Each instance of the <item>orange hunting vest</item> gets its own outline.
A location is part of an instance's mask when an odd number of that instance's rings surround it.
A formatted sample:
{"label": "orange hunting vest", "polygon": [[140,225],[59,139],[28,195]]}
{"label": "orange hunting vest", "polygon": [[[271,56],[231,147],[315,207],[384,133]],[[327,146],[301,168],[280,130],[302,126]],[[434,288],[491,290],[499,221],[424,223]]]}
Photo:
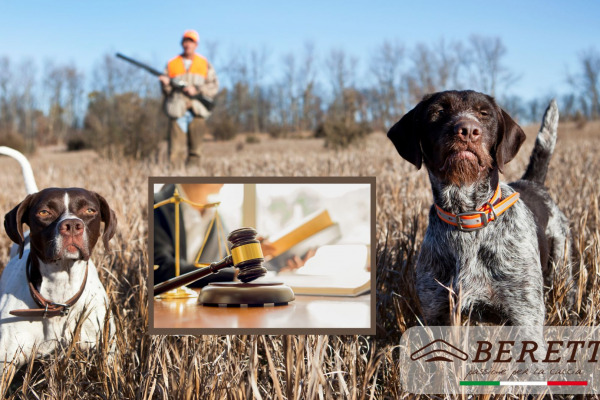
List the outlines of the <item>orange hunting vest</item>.
{"label": "orange hunting vest", "polygon": [[188,73],[202,75],[205,79],[207,75],[208,65],[207,60],[203,57],[197,54],[195,55],[189,70],[186,72],[183,59],[181,55],[175,57],[169,61],[167,66],[168,72],[169,77],[171,78]]}

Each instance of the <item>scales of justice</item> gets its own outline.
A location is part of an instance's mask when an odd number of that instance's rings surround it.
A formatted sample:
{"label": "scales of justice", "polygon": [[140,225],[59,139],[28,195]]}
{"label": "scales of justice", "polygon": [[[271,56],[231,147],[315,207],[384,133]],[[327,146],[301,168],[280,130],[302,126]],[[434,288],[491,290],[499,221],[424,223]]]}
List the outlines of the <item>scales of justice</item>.
{"label": "scales of justice", "polygon": [[[251,282],[256,279],[264,276],[268,270],[262,265],[265,261],[255,228],[242,228],[232,231],[225,240],[225,234],[218,210],[219,202],[203,204],[193,202],[182,197],[176,187],[172,197],[154,205],[154,209],[170,204],[174,204],[175,210],[175,233],[174,237],[175,259],[175,277],[154,286],[154,296],[166,299],[172,299],[198,297],[198,303],[208,306],[217,306],[221,305],[234,306],[244,305],[253,306],[261,306],[265,304],[285,305],[294,300],[294,294],[290,287],[278,282]],[[198,270],[180,276],[180,224],[179,219],[181,201],[197,209],[215,208],[215,210],[194,263]],[[237,277],[241,282],[210,283],[201,290],[199,295],[193,290],[184,286],[227,267],[234,267],[238,270]],[[216,229],[219,248],[219,258],[226,253],[223,259],[209,264],[199,263],[202,254],[212,229]],[[227,244],[227,240],[231,245],[231,250]]]}

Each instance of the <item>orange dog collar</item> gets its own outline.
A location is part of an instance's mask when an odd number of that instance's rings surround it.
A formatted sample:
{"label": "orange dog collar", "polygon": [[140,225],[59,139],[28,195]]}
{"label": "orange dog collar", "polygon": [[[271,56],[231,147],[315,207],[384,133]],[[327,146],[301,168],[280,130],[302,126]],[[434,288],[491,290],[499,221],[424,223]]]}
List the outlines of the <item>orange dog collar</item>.
{"label": "orange dog collar", "polygon": [[458,230],[467,232],[477,230],[486,227],[490,221],[494,221],[502,214],[516,203],[521,195],[517,191],[501,201],[501,193],[499,184],[494,194],[490,200],[476,211],[454,214],[446,212],[442,208],[435,204],[439,218],[443,221],[458,228]]}

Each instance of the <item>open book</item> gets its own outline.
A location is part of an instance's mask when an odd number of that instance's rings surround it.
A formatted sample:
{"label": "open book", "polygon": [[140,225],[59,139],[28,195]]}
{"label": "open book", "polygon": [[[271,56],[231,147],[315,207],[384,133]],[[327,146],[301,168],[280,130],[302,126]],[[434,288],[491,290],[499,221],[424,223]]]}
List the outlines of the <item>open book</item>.
{"label": "open book", "polygon": [[368,245],[340,244],[320,247],[313,258],[308,260],[305,266],[296,271],[279,273],[276,279],[290,286],[296,295],[354,296],[369,292],[371,288],[371,272],[366,270],[370,260]]}
{"label": "open book", "polygon": [[340,239],[342,235],[339,225],[333,222],[327,210],[322,210],[306,217],[298,223],[291,226],[282,232],[269,238],[275,250],[273,258],[268,261],[268,267],[273,270],[278,271],[285,266],[287,260],[294,256],[302,257],[310,250],[335,242]]}

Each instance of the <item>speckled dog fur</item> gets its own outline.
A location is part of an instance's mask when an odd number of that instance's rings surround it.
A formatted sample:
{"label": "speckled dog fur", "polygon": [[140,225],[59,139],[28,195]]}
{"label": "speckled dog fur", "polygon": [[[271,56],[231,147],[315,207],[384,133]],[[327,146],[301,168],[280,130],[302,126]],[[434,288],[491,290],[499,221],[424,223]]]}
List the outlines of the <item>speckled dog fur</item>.
{"label": "speckled dog fur", "polygon": [[[509,184],[499,183],[503,199],[516,191],[520,193],[520,200],[485,228],[470,232],[463,232],[439,219],[433,204],[430,211],[429,224],[416,265],[416,285],[425,322],[429,325],[446,325],[450,324],[449,289],[460,294],[462,312],[480,320],[500,322],[520,326],[543,326],[545,311],[543,292],[544,280],[550,284],[554,265],[560,265],[566,278],[571,281],[569,259],[570,239],[567,219],[548,195],[543,185],[556,140],[558,117],[557,105],[553,100],[547,109],[527,170],[521,180]],[[419,168],[423,162],[427,167],[435,204],[453,214],[476,211],[492,197],[499,181],[499,172],[517,153],[525,137],[521,128],[489,96],[471,91],[449,91],[429,95],[390,129],[388,134],[401,156]]]}

